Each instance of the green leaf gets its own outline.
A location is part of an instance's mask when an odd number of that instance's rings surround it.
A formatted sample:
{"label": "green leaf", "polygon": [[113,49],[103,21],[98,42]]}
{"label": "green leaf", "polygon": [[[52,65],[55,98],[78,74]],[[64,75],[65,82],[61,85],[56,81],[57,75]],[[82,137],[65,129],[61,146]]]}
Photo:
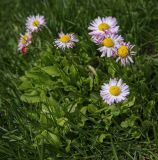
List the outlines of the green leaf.
{"label": "green leaf", "polygon": [[42,70],[45,71],[45,72],[53,77],[58,76],[60,76],[60,72],[58,68],[55,66],[46,66],[48,67],[43,67]]}
{"label": "green leaf", "polygon": [[41,102],[40,93],[37,91],[33,90],[33,91],[28,92],[24,94],[20,97],[22,101],[29,103],[36,103]]}
{"label": "green leaf", "polygon": [[66,149],[65,147],[66,152],[70,152],[71,142],[71,140],[66,140],[67,144]]}
{"label": "green leaf", "polygon": [[81,113],[85,115],[87,111],[87,106],[83,107],[82,107],[80,111]]}
{"label": "green leaf", "polygon": [[57,123],[58,125],[63,127],[66,121],[67,123],[68,119],[64,117],[62,117],[57,119]]}
{"label": "green leaf", "polygon": [[92,113],[97,111],[97,110],[96,106],[95,106],[91,104],[87,106],[87,108],[88,112]]}
{"label": "green leaf", "polygon": [[139,131],[135,131],[133,132],[132,133],[132,137],[137,139],[140,138],[141,134]]}
{"label": "green leaf", "polygon": [[130,101],[130,99],[124,102],[123,102],[121,107],[123,108],[124,107],[132,107],[135,103],[135,97],[133,97]]}
{"label": "green leaf", "polygon": [[60,145],[60,141],[57,135],[54,134],[48,131],[45,130],[40,134],[48,141],[46,142],[51,143],[58,146]]}
{"label": "green leaf", "polygon": [[111,63],[110,63],[108,68],[108,72],[113,78],[115,76],[116,70],[113,64]]}
{"label": "green leaf", "polygon": [[133,127],[135,123],[135,121],[139,118],[137,116],[133,115],[130,116],[130,117],[125,120],[126,121],[121,122],[121,127],[125,128],[129,127]]}
{"label": "green leaf", "polygon": [[73,104],[72,104],[67,107],[68,112],[71,113],[75,112],[77,105],[77,103]]}
{"label": "green leaf", "polygon": [[119,106],[113,105],[108,108],[111,110],[111,114],[114,116],[118,116],[120,114],[120,110]]}
{"label": "green leaf", "polygon": [[33,87],[31,82],[27,80],[26,80],[22,82],[18,88],[21,90],[25,90],[29,89]]}
{"label": "green leaf", "polygon": [[70,70],[71,78],[72,76],[74,82],[75,81],[77,80],[77,72],[74,66],[75,65],[71,65]]}
{"label": "green leaf", "polygon": [[45,115],[41,114],[40,115],[40,119],[39,120],[42,125],[47,125],[47,119]]}
{"label": "green leaf", "polygon": [[99,142],[102,143],[103,143],[103,140],[107,137],[112,135],[109,134],[101,134],[98,139]]}

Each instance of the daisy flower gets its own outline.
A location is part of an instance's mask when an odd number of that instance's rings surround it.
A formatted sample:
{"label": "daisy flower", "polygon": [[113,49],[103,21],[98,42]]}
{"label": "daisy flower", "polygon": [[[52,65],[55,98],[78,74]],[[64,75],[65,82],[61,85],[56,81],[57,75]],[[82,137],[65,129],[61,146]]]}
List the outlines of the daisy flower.
{"label": "daisy flower", "polygon": [[135,52],[133,51],[132,50],[134,46],[135,45],[131,45],[128,41],[128,43],[124,42],[122,42],[118,48],[117,50],[117,54],[118,58],[117,57],[116,62],[121,61],[121,63],[123,66],[127,65],[131,63],[134,63],[131,56],[134,55]]}
{"label": "daisy flower", "polygon": [[99,17],[97,18],[93,21],[91,22],[89,27],[88,28],[91,32],[88,34],[91,35],[92,37],[101,36],[107,34],[117,34],[119,29],[119,26],[117,26],[117,22],[116,18],[112,17],[105,17],[103,18]]}
{"label": "daisy flower", "polygon": [[26,21],[26,27],[28,31],[33,32],[37,31],[43,26],[45,26],[45,20],[44,16],[36,15],[38,16],[29,16]]}
{"label": "daisy flower", "polygon": [[98,50],[102,53],[101,57],[105,57],[105,56],[109,57],[114,56],[116,55],[118,46],[120,45],[121,41],[123,41],[123,38],[121,36],[112,34],[108,34],[110,35],[106,35],[103,39],[102,37],[102,40],[97,41],[98,45],[99,43],[102,44],[102,47],[98,48]]}
{"label": "daisy flower", "polygon": [[123,81],[121,79],[117,81],[116,79],[110,79],[110,82],[108,83],[104,83],[104,84],[101,88],[100,95],[104,101],[105,102],[110,105],[114,103],[116,103],[126,100],[126,98],[129,94],[130,93],[129,90],[128,84],[127,86],[124,82],[123,84]]}
{"label": "daisy flower", "polygon": [[75,42],[79,42],[78,41],[75,37],[73,33],[68,34],[64,34],[62,31],[60,34],[59,32],[59,38],[55,40],[55,46],[58,48],[62,48],[64,50],[66,48],[73,48],[75,44]]}
{"label": "daisy flower", "polygon": [[26,47],[30,44],[31,44],[32,37],[31,33],[27,32],[29,33],[25,33],[23,36],[21,33],[18,46],[18,50],[21,50]]}

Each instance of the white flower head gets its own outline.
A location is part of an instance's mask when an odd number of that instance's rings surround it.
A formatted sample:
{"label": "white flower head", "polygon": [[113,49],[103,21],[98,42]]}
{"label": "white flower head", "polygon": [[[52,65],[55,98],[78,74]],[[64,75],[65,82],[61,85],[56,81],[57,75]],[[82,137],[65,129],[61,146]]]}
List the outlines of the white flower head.
{"label": "white flower head", "polygon": [[132,50],[134,46],[135,45],[132,45],[128,42],[129,43],[123,42],[121,43],[120,44],[120,45],[117,50],[117,54],[118,58],[117,57],[116,62],[121,61],[121,63],[124,67],[125,66],[131,63],[134,63],[132,59],[132,56],[135,55],[135,52],[133,51]]}
{"label": "white flower head", "polygon": [[67,34],[69,33],[65,34],[62,32],[60,33],[59,34],[59,38],[57,39],[55,39],[55,46],[58,48],[60,48],[64,50],[66,48],[73,48],[76,42],[78,42],[78,39],[76,39],[74,34],[73,33]]}
{"label": "white flower head", "polygon": [[106,57],[116,56],[117,52],[117,49],[122,41],[123,41],[123,39],[120,35],[111,34],[104,36],[104,38],[97,40],[98,45],[99,43],[103,46],[97,49],[102,53],[101,56],[102,57],[108,56]]}
{"label": "white flower head", "polygon": [[30,32],[34,32],[39,30],[39,28],[40,30],[43,25],[44,27],[46,23],[45,20],[44,16],[36,15],[38,16],[29,16],[26,21],[26,29]]}
{"label": "white flower head", "polygon": [[25,33],[23,36],[21,33],[19,40],[18,46],[18,50],[22,50],[22,48],[27,47],[30,43],[31,45],[32,40],[32,36],[30,32]]}
{"label": "white flower head", "polygon": [[93,21],[91,22],[89,27],[88,28],[90,31],[89,35],[93,36],[92,37],[92,39],[97,36],[103,36],[107,34],[117,34],[119,30],[119,25],[118,27],[116,18],[112,17],[102,17],[104,18],[99,17],[97,18]]}
{"label": "white flower head", "polygon": [[118,103],[127,99],[127,96],[130,94],[128,85],[127,85],[124,83],[123,82],[121,79],[117,81],[117,79],[110,79],[110,82],[108,83],[104,83],[104,84],[101,88],[100,95],[104,101],[105,102],[110,105],[114,103]]}

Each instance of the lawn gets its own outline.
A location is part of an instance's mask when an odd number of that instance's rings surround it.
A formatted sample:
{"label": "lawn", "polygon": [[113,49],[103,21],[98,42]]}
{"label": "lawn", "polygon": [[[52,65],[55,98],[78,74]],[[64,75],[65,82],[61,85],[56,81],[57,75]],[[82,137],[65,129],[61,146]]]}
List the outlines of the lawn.
{"label": "lawn", "polygon": [[[1,0],[0,5],[0,70],[1,75],[0,92],[0,160],[37,160],[76,159],[80,160],[84,159],[103,160],[158,160],[158,84],[158,57],[157,53],[158,49],[158,0],[59,0]],[[118,32],[127,42],[131,42],[135,47],[134,63],[124,67],[115,62],[115,58],[101,57],[98,47],[91,39],[88,28],[91,22],[99,16],[102,17],[111,16],[116,18],[120,27]],[[99,93],[103,84],[109,82],[109,78],[116,78],[124,80],[129,87],[130,93],[126,101],[109,105],[104,102]],[[24,34],[26,29],[25,25],[27,17],[38,14],[44,16],[46,21],[46,26],[42,28],[39,32],[33,33],[33,37],[32,42],[26,54],[22,55],[18,48],[18,41],[20,34]],[[65,33],[74,33],[79,41],[74,48],[65,50],[57,49],[54,45],[54,41],[62,30]]]}

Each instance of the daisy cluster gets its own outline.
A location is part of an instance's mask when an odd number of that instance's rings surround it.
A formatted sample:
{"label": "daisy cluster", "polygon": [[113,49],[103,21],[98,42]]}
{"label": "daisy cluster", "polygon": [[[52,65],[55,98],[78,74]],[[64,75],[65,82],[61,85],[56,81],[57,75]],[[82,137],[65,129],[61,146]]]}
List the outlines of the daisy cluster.
{"label": "daisy cluster", "polygon": [[[91,22],[89,27],[87,28],[90,30],[89,35],[90,35],[93,42],[100,46],[98,49],[101,53],[101,57],[114,57],[116,58],[116,62],[120,61],[123,66],[125,66],[131,63],[133,63],[132,56],[133,56],[135,52],[133,50],[134,45],[133,44],[132,46],[130,42],[125,42],[122,36],[118,34],[119,32],[119,27],[116,18],[112,17],[99,17],[97,18]],[[129,87],[126,83],[123,83],[122,79],[117,80],[115,77],[114,79],[110,79],[109,83],[104,83],[101,88],[100,93],[100,95],[104,101],[105,102],[110,105],[126,100],[128,95],[130,94]],[[18,47],[18,49],[23,53],[21,54],[26,54],[26,50],[29,45],[31,44],[32,38],[32,33],[38,31],[42,28],[41,27],[45,26],[45,20],[43,16],[42,16],[36,15],[38,16],[31,16],[27,18],[26,23],[26,32],[25,34],[20,36]],[[78,40],[74,34],[75,33],[66,33],[60,32],[57,39],[55,39],[54,44],[55,47],[64,50],[67,48],[73,48]]]}
{"label": "daisy cluster", "polygon": [[25,34],[21,34],[19,40],[18,46],[18,50],[20,50],[23,55],[25,55],[27,51],[28,46],[31,44],[32,40],[32,33],[35,32],[39,31],[44,25],[45,27],[45,20],[44,16],[36,15],[38,16],[29,16],[26,21],[26,30]]}
{"label": "daisy cluster", "polygon": [[[132,56],[136,52],[132,51],[132,50],[134,46],[129,43],[131,42],[125,42],[122,36],[118,34],[119,30],[119,27],[116,18],[112,17],[98,17],[89,24],[91,25],[87,28],[90,30],[89,35],[90,35],[93,42],[100,46],[98,49],[101,53],[101,57],[116,57],[116,62],[121,61],[121,63],[124,67],[128,64],[133,63]],[[129,94],[129,87],[120,79],[118,80],[114,78],[115,79],[110,79],[109,83],[104,83],[102,87],[101,88],[100,95],[104,101],[105,102],[110,105],[114,103],[117,103],[126,100],[126,98]]]}
{"label": "daisy cluster", "polygon": [[[90,30],[89,35],[90,35],[93,42],[100,46],[98,49],[101,53],[101,57],[114,57],[116,58],[116,62],[120,61],[121,65],[125,66],[133,62],[132,56],[136,53],[132,50],[134,46],[129,42],[125,42],[123,37],[117,33],[119,33],[119,27],[116,18],[112,17],[98,17],[89,24],[91,25],[87,28]],[[110,105],[126,100],[128,95],[130,94],[129,90],[129,86],[124,83],[123,83],[122,79],[117,80],[115,77],[114,79],[110,79],[109,83],[104,83],[101,88],[100,93],[100,95],[104,101],[105,102]]]}
{"label": "daisy cluster", "polygon": [[[26,32],[25,34],[21,34],[19,40],[18,46],[18,50],[20,50],[23,55],[25,55],[27,51],[28,46],[31,44],[32,40],[32,33],[35,32],[39,31],[42,27],[46,25],[45,19],[44,16],[36,15],[38,16],[31,16],[27,17],[26,24]],[[78,39],[76,39],[74,34],[73,33],[69,33],[65,34],[62,32],[60,33],[59,34],[59,38],[55,39],[55,46],[64,50],[67,48],[73,48],[76,42],[78,42]]]}
{"label": "daisy cluster", "polygon": [[124,66],[128,64],[133,63],[132,56],[136,52],[132,51],[132,50],[134,46],[129,43],[131,42],[125,42],[122,36],[118,34],[119,30],[119,27],[116,18],[112,17],[102,17],[104,18],[99,17],[97,18],[91,22],[89,27],[87,28],[90,30],[89,35],[90,35],[93,42],[100,46],[98,49],[101,53],[101,57],[117,57],[116,62],[121,61],[121,64]]}

